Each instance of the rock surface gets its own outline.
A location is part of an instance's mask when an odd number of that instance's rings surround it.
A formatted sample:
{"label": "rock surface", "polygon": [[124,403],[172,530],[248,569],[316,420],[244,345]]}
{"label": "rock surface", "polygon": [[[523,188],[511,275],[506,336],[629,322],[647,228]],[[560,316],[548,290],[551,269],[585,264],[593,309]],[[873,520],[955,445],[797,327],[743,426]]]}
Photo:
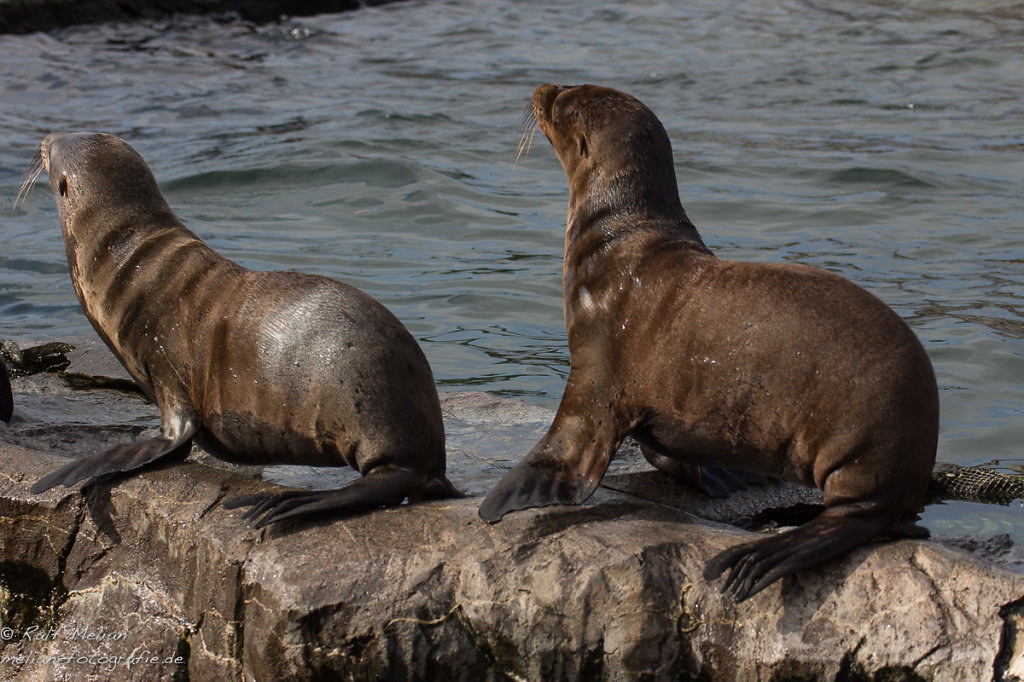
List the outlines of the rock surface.
{"label": "rock surface", "polygon": [[177,13],[188,14],[236,14],[246,20],[259,23],[275,21],[284,16],[303,16],[352,10],[367,6],[383,5],[397,0],[124,0],[0,0],[0,33],[22,34],[49,30],[78,24],[160,18]]}
{"label": "rock surface", "polygon": [[[104,390],[72,391],[58,373],[14,379],[16,418],[0,434],[0,679],[269,680],[365,679],[544,680],[636,679],[771,680],[949,680],[1024,679],[1024,574],[979,558],[965,549],[1018,560],[1007,539],[961,540],[956,544],[907,540],[864,548],[844,559],[779,582],[737,606],[700,577],[705,561],[723,548],[752,537],[725,522],[749,522],[766,509],[815,504],[817,493],[789,486],[758,489],[713,502],[666,481],[631,450],[621,453],[614,472],[587,505],[520,512],[491,527],[476,516],[479,497],[429,503],[259,531],[219,504],[227,497],[271,487],[270,480],[308,487],[340,486],[348,476],[302,467],[232,467],[194,450],[192,461],[78,490],[59,489],[34,497],[27,487],[67,457],[131,437],[157,423],[155,408],[134,395]],[[443,394],[453,483],[478,496],[530,447],[552,415],[544,409],[479,393]],[[117,379],[119,368],[95,341],[81,342],[68,373]]]}

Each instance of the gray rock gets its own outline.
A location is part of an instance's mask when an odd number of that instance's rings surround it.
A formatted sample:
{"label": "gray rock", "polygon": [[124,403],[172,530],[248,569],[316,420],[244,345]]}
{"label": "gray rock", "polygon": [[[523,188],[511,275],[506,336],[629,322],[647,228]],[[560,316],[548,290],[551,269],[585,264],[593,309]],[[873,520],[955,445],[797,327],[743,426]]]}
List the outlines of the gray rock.
{"label": "gray rock", "polygon": [[[586,505],[519,512],[491,527],[476,517],[480,497],[436,502],[257,531],[219,503],[227,497],[272,487],[264,478],[316,486],[331,486],[330,471],[288,467],[231,467],[194,451],[192,461],[78,490],[59,489],[34,497],[28,485],[69,457],[132,436],[109,427],[126,424],[141,429],[157,413],[137,396],[104,390],[73,391],[51,374],[14,379],[16,410],[32,415],[0,430],[0,549],[0,679],[249,679],[256,680],[373,679],[712,679],[916,679],[943,680],[1024,679],[1024,575],[997,564],[1021,565],[1010,538],[893,542],[860,549],[844,559],[783,580],[738,606],[701,578],[702,565],[718,551],[754,536],[722,521],[749,523],[767,509],[819,503],[816,492],[786,487],[760,488],[711,502],[649,470],[633,448],[625,448],[605,484]],[[453,483],[479,496],[532,445],[551,417],[550,411],[484,393],[443,395]],[[47,424],[59,434],[47,440]]]}

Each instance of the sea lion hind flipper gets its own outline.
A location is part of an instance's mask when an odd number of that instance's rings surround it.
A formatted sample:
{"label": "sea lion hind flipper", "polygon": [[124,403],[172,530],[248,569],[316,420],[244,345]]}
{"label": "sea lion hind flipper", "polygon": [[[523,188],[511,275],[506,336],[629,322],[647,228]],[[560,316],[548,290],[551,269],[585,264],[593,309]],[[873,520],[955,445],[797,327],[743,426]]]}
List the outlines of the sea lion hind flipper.
{"label": "sea lion hind flipper", "polygon": [[415,471],[388,467],[381,467],[370,471],[362,477],[341,489],[322,491],[287,491],[282,493],[266,495],[256,494],[243,496],[226,501],[223,506],[229,509],[253,505],[253,509],[243,514],[244,519],[255,522],[254,527],[259,528],[288,519],[311,515],[352,513],[385,507],[397,506],[424,483],[424,473]]}
{"label": "sea lion hind flipper", "polygon": [[488,523],[496,523],[507,513],[524,509],[564,504],[580,504],[593,492],[600,480],[588,482],[585,477],[568,471],[556,462],[543,461],[537,462],[528,458],[508,472],[486,497],[478,510],[479,516]]}
{"label": "sea lion hind flipper", "polygon": [[885,525],[875,519],[844,516],[841,507],[832,507],[806,524],[782,533],[750,543],[738,545],[719,553],[708,562],[703,573],[705,580],[713,580],[725,571],[729,571],[721,590],[731,595],[739,602],[748,599],[778,579],[802,569],[839,556],[879,535]]}
{"label": "sea lion hind flipper", "polygon": [[34,484],[31,489],[32,494],[38,494],[58,485],[70,486],[84,479],[101,477],[110,474],[132,471],[173,454],[178,454],[183,458],[188,455],[191,448],[191,433],[188,437],[172,439],[162,436],[113,446],[93,455],[76,460],[45,476]]}
{"label": "sea lion hind flipper", "polygon": [[777,483],[777,480],[760,474],[739,470],[716,467],[700,466],[699,471],[700,487],[709,497],[720,498],[728,497],[731,493],[745,490],[752,486],[761,486]]}
{"label": "sea lion hind flipper", "polygon": [[244,507],[253,507],[242,515],[243,520],[253,520],[275,505],[287,499],[298,496],[308,496],[310,491],[296,490],[277,494],[259,493],[239,496],[223,501],[222,507],[229,510]]}
{"label": "sea lion hind flipper", "polygon": [[767,485],[777,481],[761,474],[741,470],[712,466],[702,466],[662,454],[652,447],[641,445],[641,452],[651,465],[685,484],[698,490],[711,497],[718,498],[728,497],[731,493],[744,490],[753,485]]}

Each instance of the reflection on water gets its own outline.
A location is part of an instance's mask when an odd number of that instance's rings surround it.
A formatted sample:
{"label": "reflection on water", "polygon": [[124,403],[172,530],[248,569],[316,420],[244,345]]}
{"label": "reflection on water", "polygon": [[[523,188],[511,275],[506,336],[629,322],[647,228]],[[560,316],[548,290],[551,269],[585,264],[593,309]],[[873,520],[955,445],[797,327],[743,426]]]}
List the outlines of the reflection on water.
{"label": "reflection on water", "polygon": [[[558,402],[567,368],[560,296],[561,254],[567,190],[561,169],[542,137],[515,163],[520,120],[533,88],[544,82],[599,82],[631,91],[658,112],[673,142],[682,200],[707,241],[724,258],[807,263],[842,273],[883,298],[910,322],[933,358],[942,392],[940,459],[966,464],[1020,456],[1024,340],[1020,302],[1024,279],[1024,213],[1019,196],[1024,179],[1024,21],[1018,2],[836,2],[795,0],[761,3],[640,1],[626,4],[479,0],[404,3],[265,26],[204,18],[74,28],[49,34],[0,37],[0,194],[12,200],[37,143],[52,129],[95,129],[121,134],[147,158],[179,216],[218,250],[248,266],[318,272],[356,284],[388,304],[422,342],[441,387],[516,395],[549,408]],[[54,203],[44,182],[0,222],[0,336],[29,339],[91,332],[68,282]]]}

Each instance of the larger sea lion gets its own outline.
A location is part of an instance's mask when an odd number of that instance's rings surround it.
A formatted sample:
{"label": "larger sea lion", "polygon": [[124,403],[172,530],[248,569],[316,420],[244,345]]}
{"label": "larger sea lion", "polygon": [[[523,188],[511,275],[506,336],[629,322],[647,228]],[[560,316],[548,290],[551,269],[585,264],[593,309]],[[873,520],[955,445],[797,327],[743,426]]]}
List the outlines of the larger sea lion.
{"label": "larger sea lion", "polygon": [[179,221],[166,202],[145,160],[119,137],[100,133],[47,134],[40,151],[58,207],[72,282],[83,310],[95,329],[161,412],[160,436],[114,447],[75,461],[43,478],[31,488],[36,493],[91,477],[136,469],[162,458],[187,455],[192,440],[217,457],[234,463],[353,466],[363,477],[338,491],[295,491],[265,498],[241,497],[234,504],[256,504],[249,515],[262,525],[310,513],[355,511],[459,494],[445,476],[444,430],[437,392],[426,358],[410,333],[385,307],[358,289],[325,277],[289,272],[252,272],[219,255]]}
{"label": "larger sea lion", "polygon": [[552,427],[525,459],[501,480],[481,504],[480,516],[490,523],[517,509],[584,501],[600,482],[614,452],[627,433],[637,438],[654,465],[673,471],[678,464],[709,465],[748,471],[822,488],[826,509],[805,525],[725,551],[711,560],[704,574],[709,580],[730,569],[724,588],[742,601],[784,575],[838,556],[881,535],[924,537],[928,532],[915,523],[934,462],[938,423],[937,385],[929,359],[909,327],[883,302],[839,275],[807,266],[719,261],[704,244],[680,203],[669,140],[659,120],[646,106],[628,94],[604,87],[543,85],[532,95],[532,114],[563,165],[570,186],[562,294],[572,368]]}

